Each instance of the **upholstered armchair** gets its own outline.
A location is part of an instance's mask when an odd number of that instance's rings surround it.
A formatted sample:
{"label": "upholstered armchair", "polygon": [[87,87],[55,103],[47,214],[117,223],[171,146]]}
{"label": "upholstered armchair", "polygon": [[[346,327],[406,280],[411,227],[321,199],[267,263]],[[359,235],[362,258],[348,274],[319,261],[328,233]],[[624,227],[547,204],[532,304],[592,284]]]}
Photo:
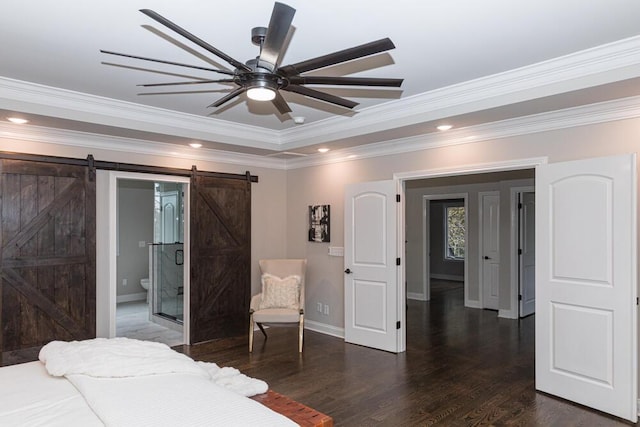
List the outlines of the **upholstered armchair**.
{"label": "upholstered armchair", "polygon": [[262,292],[252,297],[250,307],[249,352],[253,351],[254,325],[256,323],[267,340],[267,335],[262,325],[277,326],[283,326],[297,324],[299,329],[299,353],[303,348],[305,279],[306,267],[306,259],[269,259],[259,261],[261,277]]}

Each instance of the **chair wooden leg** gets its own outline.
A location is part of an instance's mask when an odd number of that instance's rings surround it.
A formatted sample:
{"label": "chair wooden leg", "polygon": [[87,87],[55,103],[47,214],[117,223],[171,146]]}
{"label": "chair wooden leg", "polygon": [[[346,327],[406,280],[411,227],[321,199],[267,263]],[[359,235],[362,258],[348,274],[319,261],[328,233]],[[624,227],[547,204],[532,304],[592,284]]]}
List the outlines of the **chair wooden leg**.
{"label": "chair wooden leg", "polygon": [[254,331],[254,327],[253,314],[250,314],[249,331],[249,352],[252,352],[253,346]]}
{"label": "chair wooden leg", "polygon": [[265,338],[265,340],[268,338],[265,330],[264,329],[262,324],[261,323],[257,323],[257,324],[259,328],[263,334]]}
{"label": "chair wooden leg", "polygon": [[303,344],[304,324],[304,316],[302,315],[300,315],[299,330],[299,352],[302,353],[303,349]]}

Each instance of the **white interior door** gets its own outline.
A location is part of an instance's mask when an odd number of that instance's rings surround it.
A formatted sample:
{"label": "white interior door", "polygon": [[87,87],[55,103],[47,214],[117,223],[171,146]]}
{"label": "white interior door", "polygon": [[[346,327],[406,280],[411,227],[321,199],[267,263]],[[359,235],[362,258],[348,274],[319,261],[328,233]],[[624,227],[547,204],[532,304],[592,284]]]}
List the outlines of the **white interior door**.
{"label": "white interior door", "polygon": [[500,228],[500,199],[499,192],[481,192],[479,196],[481,200],[481,252],[482,278],[483,308],[498,310],[499,306],[499,299],[500,251],[499,226]]}
{"label": "white interior door", "polygon": [[520,201],[521,207],[519,210],[519,248],[521,252],[519,261],[520,307],[520,317],[524,317],[535,313],[535,192],[524,192],[520,194]]}
{"label": "white interior door", "polygon": [[396,264],[397,251],[396,236],[397,216],[396,185],[395,181],[379,181],[347,185],[345,191],[345,342],[357,344],[393,352],[398,352],[397,272],[399,268]]}
{"label": "white interior door", "polygon": [[536,172],[536,389],[636,422],[637,418],[636,398],[637,394],[636,258],[636,155],[620,156],[541,165]]}

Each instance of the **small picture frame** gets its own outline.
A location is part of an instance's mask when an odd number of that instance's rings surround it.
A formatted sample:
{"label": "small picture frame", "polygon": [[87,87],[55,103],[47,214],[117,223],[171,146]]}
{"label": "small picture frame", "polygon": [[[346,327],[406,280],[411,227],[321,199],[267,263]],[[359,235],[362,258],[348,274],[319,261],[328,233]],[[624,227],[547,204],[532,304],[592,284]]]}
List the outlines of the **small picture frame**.
{"label": "small picture frame", "polygon": [[330,242],[330,205],[313,205],[309,207],[309,223],[308,240],[311,242]]}

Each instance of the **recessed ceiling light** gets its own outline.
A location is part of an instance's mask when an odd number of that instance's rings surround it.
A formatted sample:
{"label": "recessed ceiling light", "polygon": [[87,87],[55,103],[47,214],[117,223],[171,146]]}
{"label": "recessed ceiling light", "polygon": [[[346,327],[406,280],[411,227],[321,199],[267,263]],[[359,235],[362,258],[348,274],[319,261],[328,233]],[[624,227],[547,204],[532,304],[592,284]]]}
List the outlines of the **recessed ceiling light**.
{"label": "recessed ceiling light", "polygon": [[329,148],[320,148],[319,147],[318,152],[323,153],[325,153],[329,151]]}
{"label": "recessed ceiling light", "polygon": [[202,146],[202,144],[200,143],[190,143],[189,145],[193,148],[201,148]]}
{"label": "recessed ceiling light", "polygon": [[437,126],[437,129],[441,131],[446,131],[452,128],[453,127],[452,125],[445,124]]}
{"label": "recessed ceiling light", "polygon": [[297,117],[293,117],[293,120],[295,124],[303,124],[305,121],[305,117],[299,116],[295,116]]}
{"label": "recessed ceiling light", "polygon": [[15,124],[24,124],[28,123],[28,120],[22,118],[14,117],[10,117],[6,119]]}

